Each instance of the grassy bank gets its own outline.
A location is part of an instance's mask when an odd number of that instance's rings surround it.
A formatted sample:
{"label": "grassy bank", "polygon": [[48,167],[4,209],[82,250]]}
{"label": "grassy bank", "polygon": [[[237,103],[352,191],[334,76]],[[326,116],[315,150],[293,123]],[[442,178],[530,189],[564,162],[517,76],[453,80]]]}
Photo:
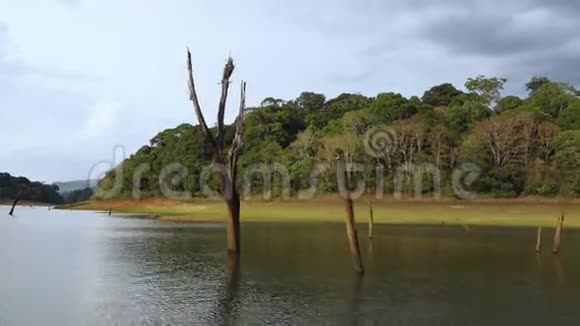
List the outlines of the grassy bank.
{"label": "grassy bank", "polygon": [[[374,203],[375,223],[396,224],[447,224],[470,225],[523,226],[554,226],[558,215],[564,209],[566,216],[565,226],[570,227],[580,227],[580,205],[577,201],[545,200],[525,199],[521,200],[489,200],[467,201],[443,200],[437,201],[429,200],[419,201],[411,200],[405,201],[383,200]],[[225,206],[221,201],[201,199],[185,202],[181,202],[159,199],[135,201],[127,200],[103,201],[91,201],[64,208],[107,211],[111,208],[114,212],[148,214],[162,220],[181,221],[209,221],[222,222],[226,214]],[[338,198],[322,198],[306,201],[291,200],[287,201],[247,201],[242,203],[241,217],[244,222],[257,221],[280,222],[342,222],[344,218],[344,203]],[[355,202],[355,209],[358,222],[366,222],[369,215],[366,199]]]}

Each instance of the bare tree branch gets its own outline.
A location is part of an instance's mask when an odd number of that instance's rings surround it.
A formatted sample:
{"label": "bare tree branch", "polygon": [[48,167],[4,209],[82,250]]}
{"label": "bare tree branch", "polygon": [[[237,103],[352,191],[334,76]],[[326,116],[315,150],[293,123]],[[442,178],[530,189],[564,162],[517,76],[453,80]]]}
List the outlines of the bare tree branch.
{"label": "bare tree branch", "polygon": [[190,95],[190,100],[192,101],[195,113],[201,128],[206,137],[210,140],[214,148],[218,148],[216,141],[212,134],[207,125],[200,106],[198,97],[196,92],[194,80],[193,75],[193,70],[191,60],[191,54],[188,47],[187,52],[187,57],[188,79],[188,84]]}
{"label": "bare tree branch", "polygon": [[239,156],[243,143],[242,139],[244,130],[245,118],[246,87],[246,84],[243,80],[241,83],[240,102],[240,106],[238,116],[236,120],[236,128],[234,137],[230,151],[229,155],[230,173],[232,180],[236,180],[236,174],[237,170],[235,167],[237,164]]}
{"label": "bare tree branch", "polygon": [[231,76],[235,68],[235,66],[231,57],[229,57],[225,66],[224,67],[221,83],[221,93],[218,110],[218,115],[217,119],[218,125],[217,142],[219,146],[223,146],[224,128],[224,117],[229,86]]}
{"label": "bare tree branch", "polygon": [[240,100],[240,104],[237,121],[235,134],[237,137],[236,141],[239,142],[240,147],[242,143],[242,136],[244,131],[245,121],[245,114],[246,92],[246,82],[242,81],[241,84]]}

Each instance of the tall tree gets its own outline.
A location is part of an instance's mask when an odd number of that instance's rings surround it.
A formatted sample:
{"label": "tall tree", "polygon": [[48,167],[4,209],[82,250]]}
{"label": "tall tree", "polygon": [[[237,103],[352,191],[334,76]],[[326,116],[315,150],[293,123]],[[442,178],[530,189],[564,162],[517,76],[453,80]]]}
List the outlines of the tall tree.
{"label": "tall tree", "polygon": [[304,115],[311,114],[316,112],[324,108],[325,102],[326,100],[325,95],[311,92],[302,92],[295,102]]}
{"label": "tall tree", "polygon": [[445,113],[445,119],[447,124],[456,137],[460,137],[467,131],[477,122],[483,120],[491,115],[491,110],[486,105],[480,96],[473,94],[463,94],[456,97],[450,104],[448,109]]}
{"label": "tall tree", "polygon": [[552,82],[546,77],[540,76],[533,76],[526,84],[526,90],[528,90],[529,94],[531,94],[537,91],[542,86],[547,83],[548,83]]}
{"label": "tall tree", "polygon": [[561,171],[562,179],[562,190],[566,193],[580,193],[580,130],[570,130],[561,133],[555,143],[556,151],[555,158]]}
{"label": "tall tree", "polygon": [[575,97],[574,91],[570,89],[569,85],[552,82],[544,84],[531,95],[526,101],[527,104],[544,112],[554,118],[558,118],[559,114],[564,110]]}
{"label": "tall tree", "polygon": [[499,113],[501,113],[516,109],[522,105],[524,101],[518,97],[516,96],[507,96],[500,99],[494,109],[494,112]]}
{"label": "tall tree", "polygon": [[360,94],[353,94],[343,93],[337,97],[328,101],[325,105],[323,110],[319,110],[308,115],[305,120],[309,126],[312,126],[317,129],[323,129],[330,121],[341,118],[346,112],[368,108],[372,100]]}
{"label": "tall tree", "polygon": [[460,95],[464,93],[455,88],[452,84],[448,83],[444,83],[433,87],[424,93],[422,100],[425,104],[431,105],[435,107],[440,106],[448,106],[454,98],[455,97]]}
{"label": "tall tree", "polygon": [[559,115],[558,120],[559,126],[565,130],[580,130],[580,99],[576,98],[569,103],[566,109],[562,110]]}
{"label": "tall tree", "polygon": [[474,78],[469,78],[465,85],[468,90],[475,93],[479,95],[488,106],[492,103],[497,103],[500,98],[500,93],[504,85],[508,80],[504,78],[491,77],[489,78],[485,76],[481,75]]}
{"label": "tall tree", "polygon": [[233,140],[227,158],[227,165],[224,156],[224,118],[226,105],[228,94],[230,79],[235,67],[233,61],[230,57],[224,67],[221,83],[221,94],[218,108],[217,125],[217,134],[215,137],[208,127],[202,112],[195,87],[190,51],[188,49],[187,54],[188,84],[191,99],[193,105],[194,111],[203,133],[211,145],[212,157],[212,164],[217,174],[219,185],[219,191],[227,206],[229,215],[227,221],[227,250],[232,256],[239,257],[240,251],[240,196],[236,186],[237,168],[237,164],[242,146],[242,139],[244,124],[244,120],[246,92],[246,83],[242,81],[241,86],[240,101],[240,105],[236,122],[236,128]]}
{"label": "tall tree", "polygon": [[409,118],[419,112],[430,110],[431,106],[422,103],[420,99],[416,97],[414,97],[407,99],[400,94],[396,93],[380,93],[370,106],[369,110],[373,120],[377,122],[388,123],[395,121]]}

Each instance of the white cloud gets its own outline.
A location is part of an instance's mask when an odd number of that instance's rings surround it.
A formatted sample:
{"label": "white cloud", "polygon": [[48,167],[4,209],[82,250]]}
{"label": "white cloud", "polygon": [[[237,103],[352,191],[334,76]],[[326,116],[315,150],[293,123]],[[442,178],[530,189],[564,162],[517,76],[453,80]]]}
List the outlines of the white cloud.
{"label": "white cloud", "polygon": [[95,103],[81,129],[81,134],[84,138],[88,138],[97,141],[101,138],[114,131],[118,120],[116,116],[118,112],[119,108],[118,104],[109,100],[102,100]]}

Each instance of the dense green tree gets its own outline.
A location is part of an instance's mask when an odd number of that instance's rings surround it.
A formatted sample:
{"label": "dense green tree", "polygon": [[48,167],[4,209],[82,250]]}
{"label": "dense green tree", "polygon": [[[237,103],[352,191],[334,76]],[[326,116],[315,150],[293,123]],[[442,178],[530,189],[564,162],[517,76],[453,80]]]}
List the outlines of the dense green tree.
{"label": "dense green tree", "polygon": [[18,177],[12,176],[8,173],[0,173],[0,200],[13,200],[20,196],[20,199],[24,201],[31,201],[41,203],[59,204],[64,202],[63,198],[58,192],[58,186],[31,181],[24,177]]}
{"label": "dense green tree", "polygon": [[[142,147],[121,164],[122,174],[118,176],[115,169],[108,172],[100,181],[94,195],[98,199],[117,198],[131,198],[136,190],[140,191],[140,197],[155,197],[163,195],[159,185],[162,169],[170,164],[178,164],[184,167],[188,172],[184,179],[173,185],[173,191],[189,191],[192,195],[200,191],[199,181],[198,177],[203,169],[208,164],[210,157],[209,144],[203,135],[200,129],[189,124],[183,124],[173,129],[167,129],[159,133],[150,140],[150,144]],[[120,189],[114,189],[118,177],[122,180]],[[133,189],[135,180],[138,184],[140,189]],[[226,131],[226,140],[231,139]],[[168,179],[176,175],[169,174]],[[119,192],[112,192],[114,190]]]}
{"label": "dense green tree", "polygon": [[455,88],[452,84],[448,83],[444,83],[433,87],[424,93],[422,100],[424,103],[435,107],[440,106],[448,106],[455,97],[463,94],[463,92]]}
{"label": "dense green tree", "polygon": [[562,178],[562,188],[567,193],[580,193],[580,130],[569,130],[561,133],[557,139],[555,145],[556,149],[555,158],[558,164]]}
{"label": "dense green tree", "polygon": [[498,102],[494,109],[494,112],[499,113],[501,113],[515,109],[521,106],[524,102],[522,99],[516,96],[507,96],[498,101]]}
{"label": "dense green tree", "polygon": [[450,104],[446,114],[446,121],[450,129],[456,136],[460,136],[466,132],[477,122],[485,119],[491,115],[491,111],[480,97],[475,94],[464,94],[455,98]]}
{"label": "dense green tree", "polygon": [[326,100],[325,95],[311,92],[302,92],[295,102],[298,107],[302,112],[304,116],[318,112],[323,109],[324,109]]}
{"label": "dense green tree", "polygon": [[566,85],[552,82],[545,83],[539,88],[526,100],[526,104],[530,106],[538,109],[554,118],[558,118],[561,111],[563,111],[574,97],[574,95]]}
{"label": "dense green tree", "polygon": [[312,126],[317,129],[323,129],[330,121],[341,118],[347,112],[368,108],[372,101],[363,95],[343,93],[336,98],[329,100],[326,104],[324,109],[311,114],[306,117],[307,125]]}
{"label": "dense green tree", "polygon": [[370,112],[374,121],[382,123],[390,123],[394,121],[410,118],[418,112],[430,109],[430,106],[423,104],[419,98],[413,96],[411,99],[407,99],[400,94],[396,93],[380,93],[370,106]]}
{"label": "dense green tree", "polygon": [[261,102],[260,106],[263,107],[280,107],[285,104],[285,101],[282,99],[275,98],[271,97],[267,97]]}
{"label": "dense green tree", "polygon": [[571,100],[568,106],[559,113],[558,122],[561,128],[565,130],[580,130],[580,99],[576,98]]}
{"label": "dense green tree", "polygon": [[360,109],[362,110],[351,111],[346,113],[342,118],[342,122],[344,129],[353,131],[355,134],[360,135],[364,134],[375,122],[372,115],[368,109]]}
{"label": "dense green tree", "polygon": [[246,148],[250,149],[255,146],[259,146],[260,143],[267,139],[275,142],[283,147],[287,147],[295,138],[296,134],[305,128],[305,123],[296,110],[291,105],[279,107],[273,106],[265,107],[253,110],[249,113],[246,119],[245,135],[246,143]]}
{"label": "dense green tree", "polygon": [[531,94],[535,92],[543,86],[543,85],[551,82],[547,77],[539,76],[535,76],[530,79],[530,81],[526,83],[526,90]]}

